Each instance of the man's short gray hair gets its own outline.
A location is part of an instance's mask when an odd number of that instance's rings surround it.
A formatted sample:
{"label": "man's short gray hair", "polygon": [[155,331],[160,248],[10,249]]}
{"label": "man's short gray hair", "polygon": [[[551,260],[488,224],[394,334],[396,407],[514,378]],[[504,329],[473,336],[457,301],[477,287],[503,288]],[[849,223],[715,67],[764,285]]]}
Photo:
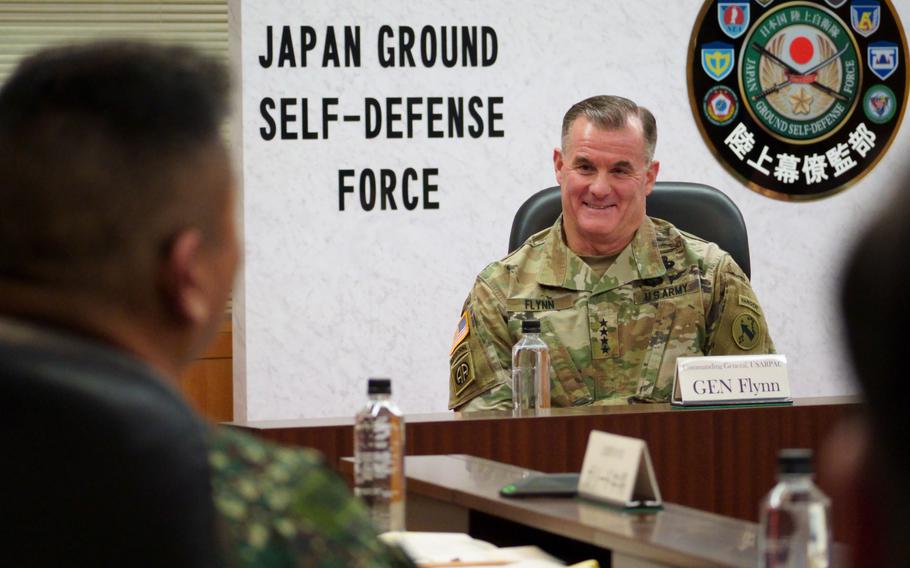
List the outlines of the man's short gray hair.
{"label": "man's short gray hair", "polygon": [[647,109],[626,98],[609,95],[600,95],[585,99],[573,105],[565,114],[562,124],[562,149],[565,150],[569,130],[576,119],[582,116],[599,128],[607,130],[616,130],[626,126],[630,118],[635,117],[640,121],[644,135],[646,163],[650,163],[654,155],[657,139],[657,132],[656,121],[652,113]]}

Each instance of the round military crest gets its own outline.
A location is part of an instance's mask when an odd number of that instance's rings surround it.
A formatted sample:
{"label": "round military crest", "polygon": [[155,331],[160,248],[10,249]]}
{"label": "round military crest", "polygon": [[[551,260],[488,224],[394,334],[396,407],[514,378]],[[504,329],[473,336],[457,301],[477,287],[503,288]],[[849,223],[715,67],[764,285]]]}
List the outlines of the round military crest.
{"label": "round military crest", "polygon": [[756,191],[777,199],[802,200],[827,196],[845,188],[868,172],[886,152],[903,118],[908,93],[907,46],[901,22],[889,0],[804,0],[776,3],[772,0],[755,3],[742,0],[707,0],[697,19],[689,47],[688,76],[690,104],[702,135],[720,162]]}
{"label": "round military crest", "polygon": [[704,98],[704,113],[707,119],[716,125],[721,126],[728,124],[735,118],[738,113],[739,102],[735,92],[723,85],[718,85],[710,89]]}
{"label": "round military crest", "polygon": [[742,349],[747,351],[752,349],[758,344],[761,339],[762,330],[760,322],[754,316],[747,312],[743,312],[736,317],[732,324],[731,332],[735,343]]}
{"label": "round military crest", "polygon": [[895,94],[886,85],[875,85],[867,91],[863,101],[863,109],[867,117],[872,121],[878,124],[883,124],[892,120],[896,113],[897,107]]}

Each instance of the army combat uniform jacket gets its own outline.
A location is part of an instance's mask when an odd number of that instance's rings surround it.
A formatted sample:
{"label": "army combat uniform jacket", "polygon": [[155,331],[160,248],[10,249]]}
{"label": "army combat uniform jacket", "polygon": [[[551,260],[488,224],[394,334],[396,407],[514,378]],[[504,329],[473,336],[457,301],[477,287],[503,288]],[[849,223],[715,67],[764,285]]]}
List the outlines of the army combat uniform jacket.
{"label": "army combat uniform jacket", "polygon": [[450,355],[449,408],[468,410],[511,408],[511,348],[521,338],[521,320],[532,317],[541,321],[541,336],[550,349],[551,405],[560,407],[631,402],[666,402],[670,398],[676,358],[682,356],[772,353],[774,349],[761,308],[745,274],[727,253],[718,246],[681,231],[666,221],[646,217],[630,244],[623,249],[600,279],[564,242],[561,216],[551,228],[536,234],[506,258],[488,265],[478,276],[464,306]]}

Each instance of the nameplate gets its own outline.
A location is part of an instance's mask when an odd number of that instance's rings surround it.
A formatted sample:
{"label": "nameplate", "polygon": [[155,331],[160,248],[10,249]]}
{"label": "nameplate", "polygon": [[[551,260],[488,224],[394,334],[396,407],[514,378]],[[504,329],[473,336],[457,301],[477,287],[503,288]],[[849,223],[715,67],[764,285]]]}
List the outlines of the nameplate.
{"label": "nameplate", "polygon": [[713,356],[697,357],[681,357],[677,359],[673,390],[672,404],[686,406],[692,405],[743,404],[786,402],[791,401],[786,356],[774,355]]}
{"label": "nameplate", "polygon": [[583,497],[626,508],[643,507],[661,507],[661,497],[646,444],[643,440],[597,431],[591,431],[578,484],[578,494]]}

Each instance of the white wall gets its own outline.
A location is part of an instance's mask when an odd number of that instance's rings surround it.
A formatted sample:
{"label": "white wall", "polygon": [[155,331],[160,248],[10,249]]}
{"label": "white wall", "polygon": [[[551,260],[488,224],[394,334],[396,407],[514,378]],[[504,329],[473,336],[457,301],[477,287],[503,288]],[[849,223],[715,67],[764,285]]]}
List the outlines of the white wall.
{"label": "white wall", "polygon": [[[448,349],[463,300],[476,274],[486,263],[505,254],[512,215],[529,193],[554,183],[551,160],[563,113],[573,102],[597,93],[623,94],[652,109],[658,118],[661,179],[706,182],[724,190],[742,210],[750,232],[754,288],[762,302],[777,349],[789,356],[794,396],[827,395],[854,392],[841,341],[836,298],[840,267],[857,231],[896,187],[910,147],[906,124],[876,168],[852,188],[832,197],[809,203],[779,202],[752,192],[716,162],[699,134],[689,106],[686,81],[687,48],[701,0],[524,1],[382,2],[293,2],[232,0],[232,42],[239,46],[242,75],[242,207],[246,260],[235,301],[235,418],[249,420],[349,415],[362,403],[366,376],[392,376],[396,399],[406,413],[445,411],[448,390]],[[364,96],[502,96],[504,138],[427,139],[421,122],[413,140],[366,139],[357,123],[334,123],[328,140],[261,140],[259,103],[265,97],[339,97],[338,114],[362,114]],[[490,68],[381,68],[377,62],[377,31],[381,25],[489,25],[497,31],[499,50],[497,62]],[[348,211],[338,211],[338,169],[402,168],[437,168],[439,210],[364,211],[348,196]],[[298,27],[310,24],[320,33],[307,68],[262,68],[258,62],[268,25]],[[361,25],[362,61],[358,69],[320,67],[325,25]],[[910,8],[905,1],[896,6],[906,29]]]}

